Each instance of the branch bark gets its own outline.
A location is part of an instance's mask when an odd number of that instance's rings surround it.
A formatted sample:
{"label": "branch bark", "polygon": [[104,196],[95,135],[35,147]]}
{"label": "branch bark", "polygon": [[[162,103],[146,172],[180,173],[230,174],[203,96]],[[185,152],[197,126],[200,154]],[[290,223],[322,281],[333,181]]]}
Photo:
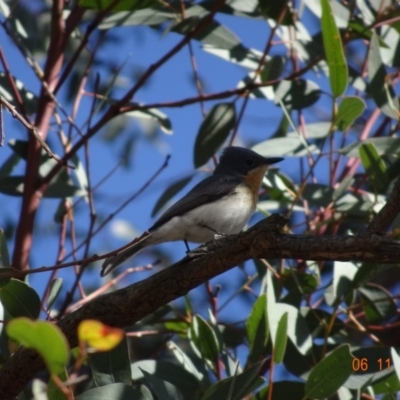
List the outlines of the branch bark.
{"label": "branch bark", "polygon": [[[56,0],[52,2],[51,15],[51,30],[49,48],[47,52],[48,57],[45,65],[41,91],[38,102],[36,120],[34,126],[37,134],[41,136],[42,144],[46,138],[51,118],[55,105],[54,101],[49,93],[53,93],[57,83],[64,59],[65,50],[68,40],[73,28],[72,24],[66,29],[65,22],[62,16],[64,5],[64,0]],[[29,135],[27,160],[26,165],[23,196],[20,214],[16,231],[15,242],[12,263],[13,267],[22,271],[29,269],[29,257],[32,244],[33,232],[35,217],[42,198],[42,192],[37,187],[39,182],[38,173],[40,164],[41,146],[35,136]]]}
{"label": "branch bark", "polygon": [[[336,260],[352,260],[385,263],[397,263],[400,258],[400,242],[373,234],[339,237],[308,237],[297,235],[282,234],[282,228],[287,222],[286,216],[273,215],[267,219],[260,222],[246,232],[220,239],[195,249],[191,254],[172,266],[157,273],[147,279],[114,292],[106,294],[97,298],[60,320],[58,324],[66,336],[71,347],[77,346],[76,330],[79,323],[84,319],[93,318],[111,326],[122,327],[129,326],[155,311],[160,307],[184,295],[197,286],[245,261],[254,258],[264,258],[275,259],[288,258],[331,261]],[[37,372],[44,368],[44,364],[34,351],[21,348],[10,359],[0,372],[0,398],[5,400],[14,398]]]}

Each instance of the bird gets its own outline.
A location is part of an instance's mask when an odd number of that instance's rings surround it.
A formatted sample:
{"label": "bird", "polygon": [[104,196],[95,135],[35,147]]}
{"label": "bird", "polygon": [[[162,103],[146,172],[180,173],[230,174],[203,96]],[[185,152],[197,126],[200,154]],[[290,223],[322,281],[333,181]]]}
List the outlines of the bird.
{"label": "bird", "polygon": [[283,161],[282,157],[265,157],[245,147],[229,146],[224,149],[213,174],[201,181],[189,191],[186,195],[165,211],[153,225],[139,237],[133,240],[130,246],[115,255],[109,257],[104,261],[100,275],[103,277],[129,258],[147,246],[167,242],[183,240],[188,248],[187,242],[205,243],[219,236],[237,234],[243,229],[256,209],[259,191],[265,174],[269,165]]}

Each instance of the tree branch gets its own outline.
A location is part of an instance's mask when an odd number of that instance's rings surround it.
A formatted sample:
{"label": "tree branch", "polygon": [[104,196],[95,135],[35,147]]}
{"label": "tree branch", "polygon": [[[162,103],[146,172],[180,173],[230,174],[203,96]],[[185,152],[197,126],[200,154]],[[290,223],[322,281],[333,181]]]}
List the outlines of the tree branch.
{"label": "tree branch", "polygon": [[[195,249],[191,254],[172,266],[144,280],[117,291],[100,296],[62,319],[58,324],[66,336],[71,347],[75,347],[77,343],[76,331],[78,323],[87,318],[97,319],[108,325],[119,327],[129,326],[155,311],[160,307],[184,295],[197,286],[247,260],[255,258],[265,258],[274,259],[289,258],[313,260],[352,260],[385,263],[397,263],[400,258],[400,242],[377,235],[367,234],[356,236],[334,237],[317,237],[283,234],[281,230],[287,221],[286,217],[276,214],[260,222],[246,232],[236,235],[228,236]],[[10,359],[0,372],[0,398],[5,400],[14,398],[37,372],[44,368],[44,364],[34,351],[21,348]]]}
{"label": "tree branch", "polygon": [[[29,268],[29,257],[32,244],[33,230],[36,213],[42,198],[42,194],[37,187],[39,181],[38,176],[38,172],[40,164],[41,146],[34,135],[29,135],[28,147],[22,204],[15,237],[15,243],[12,261],[13,267],[19,270],[25,270]],[[68,36],[65,31],[65,24],[62,16],[64,5],[64,0],[56,0],[52,2],[51,15],[51,32],[46,64],[44,70],[43,84],[38,102],[36,120],[34,125],[42,139],[43,143],[46,138],[48,129],[55,104],[48,92],[52,92],[56,86],[63,61],[65,48],[67,44]],[[61,167],[65,164],[60,163]]]}

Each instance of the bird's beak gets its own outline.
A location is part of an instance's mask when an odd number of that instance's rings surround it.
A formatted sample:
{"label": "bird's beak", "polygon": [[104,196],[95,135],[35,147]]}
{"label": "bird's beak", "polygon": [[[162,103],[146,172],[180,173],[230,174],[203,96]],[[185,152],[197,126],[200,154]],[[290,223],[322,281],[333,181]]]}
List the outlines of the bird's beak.
{"label": "bird's beak", "polygon": [[265,161],[265,164],[269,165],[274,164],[280,162],[284,160],[284,158],[278,157],[264,157]]}

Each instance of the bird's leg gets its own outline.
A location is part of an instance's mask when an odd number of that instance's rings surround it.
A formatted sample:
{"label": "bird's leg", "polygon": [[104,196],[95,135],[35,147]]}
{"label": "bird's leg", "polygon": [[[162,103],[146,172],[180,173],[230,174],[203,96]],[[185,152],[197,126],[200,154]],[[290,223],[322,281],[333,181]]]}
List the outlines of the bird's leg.
{"label": "bird's leg", "polygon": [[184,241],[187,251],[188,254],[190,251],[190,249],[188,243],[186,239],[182,240]]}
{"label": "bird's leg", "polygon": [[200,227],[208,229],[215,233],[214,238],[216,240],[217,240],[223,237],[228,236],[226,234],[218,231],[212,228],[205,224],[198,224]]}

